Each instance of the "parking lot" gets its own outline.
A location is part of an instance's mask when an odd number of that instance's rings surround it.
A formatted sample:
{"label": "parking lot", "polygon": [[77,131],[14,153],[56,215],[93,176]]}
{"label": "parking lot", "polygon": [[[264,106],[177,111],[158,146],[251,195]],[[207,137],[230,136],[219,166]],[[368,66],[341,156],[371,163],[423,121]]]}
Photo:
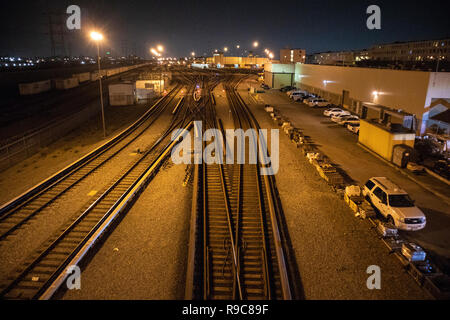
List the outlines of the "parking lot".
{"label": "parking lot", "polygon": [[[320,150],[329,157],[332,161],[348,174],[355,184],[364,184],[369,178],[382,176],[387,177],[409,193],[412,198],[416,200],[416,204],[425,214],[427,218],[427,226],[423,230],[412,232],[401,232],[405,237],[434,252],[446,258],[450,258],[450,213],[447,202],[443,199],[430,192],[428,188],[424,188],[370,152],[358,145],[358,136],[342,126],[332,122],[330,118],[324,116],[323,111],[327,108],[311,108],[304,104],[290,100],[286,94],[278,90],[272,89],[263,93],[259,93],[253,98],[256,104],[268,104],[272,105],[297,128],[299,128],[315,142]],[[448,185],[432,177],[426,175],[416,177],[421,183],[450,198]],[[257,82],[248,82],[248,86],[260,86]]]}

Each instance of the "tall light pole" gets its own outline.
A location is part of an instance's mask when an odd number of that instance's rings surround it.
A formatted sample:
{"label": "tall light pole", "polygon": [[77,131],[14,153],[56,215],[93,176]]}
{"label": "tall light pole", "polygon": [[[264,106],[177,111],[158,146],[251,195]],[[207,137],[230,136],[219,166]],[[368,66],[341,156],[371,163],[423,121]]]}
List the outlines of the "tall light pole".
{"label": "tall light pole", "polygon": [[[258,41],[254,41],[253,44],[254,49],[255,47],[255,51],[256,53],[256,48],[258,48],[259,44],[259,42]],[[254,55],[255,67],[256,65],[257,60],[256,58],[256,54],[254,54]]]}
{"label": "tall light pole", "polygon": [[103,39],[103,35],[97,32],[93,31],[90,35],[92,40],[96,42],[97,47],[98,63],[99,83],[100,98],[102,115],[103,129],[103,134],[106,139],[106,131],[105,118],[104,109],[103,98],[102,81],[100,55],[100,47],[99,42]]}
{"label": "tall light pole", "polygon": [[[162,94],[162,76],[163,78],[162,71],[162,66],[161,64],[160,75],[160,97]],[[158,44],[157,49],[158,50],[160,57],[163,51],[164,51],[164,47],[162,45],[159,45]]]}

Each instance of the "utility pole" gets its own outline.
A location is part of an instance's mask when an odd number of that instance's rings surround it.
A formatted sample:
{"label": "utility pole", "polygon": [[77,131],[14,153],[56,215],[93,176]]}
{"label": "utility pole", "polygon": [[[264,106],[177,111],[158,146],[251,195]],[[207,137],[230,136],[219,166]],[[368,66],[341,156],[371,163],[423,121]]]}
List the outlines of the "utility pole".
{"label": "utility pole", "polygon": [[99,82],[100,97],[101,105],[102,116],[103,128],[103,135],[105,139],[106,137],[106,133],[105,116],[104,112],[103,95],[102,84],[101,65],[100,51],[99,49],[100,45],[98,40],[97,43],[98,62]]}

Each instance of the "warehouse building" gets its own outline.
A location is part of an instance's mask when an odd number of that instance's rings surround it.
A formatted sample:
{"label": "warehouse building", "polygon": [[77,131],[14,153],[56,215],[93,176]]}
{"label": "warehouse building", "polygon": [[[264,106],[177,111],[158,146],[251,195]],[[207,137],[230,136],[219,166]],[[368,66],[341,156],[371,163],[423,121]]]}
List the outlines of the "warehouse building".
{"label": "warehouse building", "polygon": [[214,65],[220,68],[222,67],[229,68],[263,68],[265,64],[270,62],[270,58],[259,57],[252,55],[245,57],[240,57],[224,56],[224,54],[220,52],[213,54],[213,57],[206,58],[206,64]]}
{"label": "warehouse building", "polygon": [[286,86],[290,86],[294,83],[295,69],[295,64],[279,64],[269,63],[264,65],[264,81],[268,86],[272,88],[279,89]]}
{"label": "warehouse building", "polygon": [[[411,118],[405,118],[408,113],[417,119],[415,126],[411,125],[418,133],[422,134],[426,132],[431,123],[435,123],[430,117],[446,111],[450,100],[450,72],[430,72],[348,67],[301,64],[296,64],[294,82],[296,86],[311,91],[364,117],[373,117],[377,115],[383,121],[396,123],[411,122]],[[446,134],[450,133],[447,128]]]}

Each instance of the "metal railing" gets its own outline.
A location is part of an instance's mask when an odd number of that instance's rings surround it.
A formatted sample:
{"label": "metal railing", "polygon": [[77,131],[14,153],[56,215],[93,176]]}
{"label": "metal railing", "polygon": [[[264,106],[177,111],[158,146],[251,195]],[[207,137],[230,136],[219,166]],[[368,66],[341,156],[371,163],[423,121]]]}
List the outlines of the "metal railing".
{"label": "metal railing", "polygon": [[96,107],[97,101],[92,104],[90,104],[81,110],[33,132],[26,134],[21,137],[17,137],[14,141],[8,142],[0,147],[0,172],[29,157],[63,136],[77,127],[86,123],[86,120],[99,113],[101,109]]}

